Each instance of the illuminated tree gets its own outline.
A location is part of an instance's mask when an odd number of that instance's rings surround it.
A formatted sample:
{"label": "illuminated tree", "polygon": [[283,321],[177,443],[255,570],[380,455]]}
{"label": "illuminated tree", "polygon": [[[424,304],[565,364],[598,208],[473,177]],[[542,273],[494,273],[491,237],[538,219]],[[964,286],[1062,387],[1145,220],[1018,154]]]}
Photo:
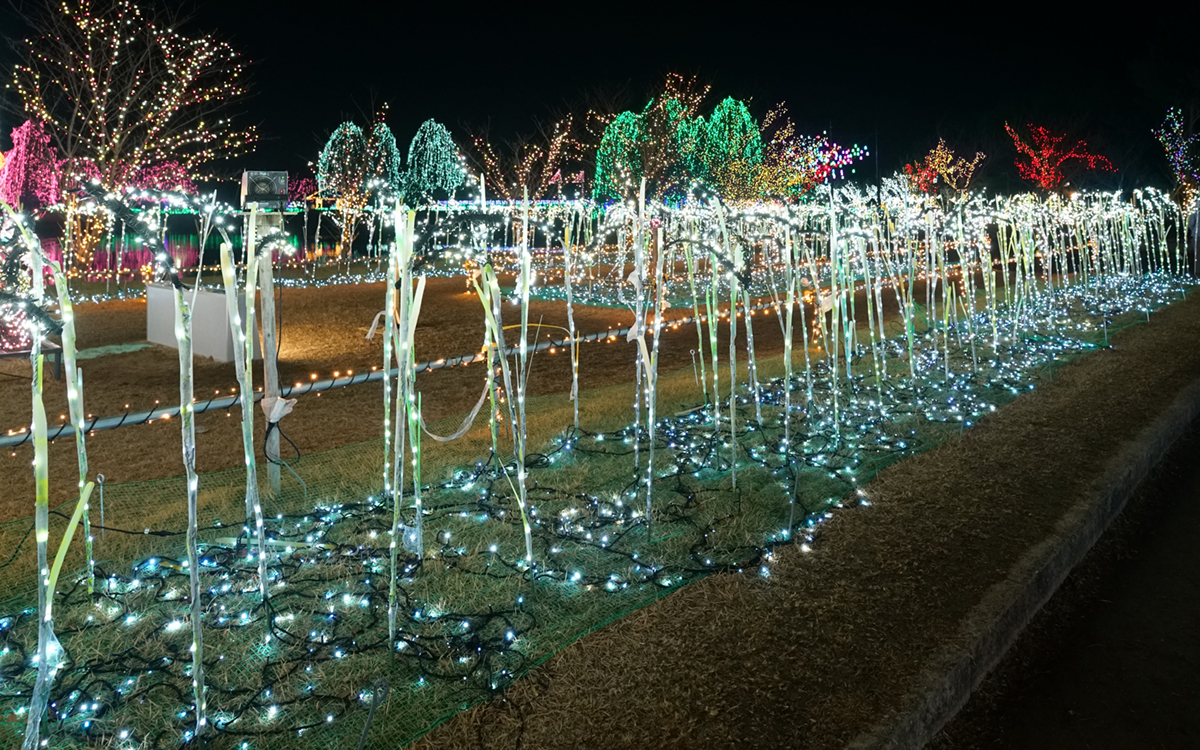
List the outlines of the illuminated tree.
{"label": "illuminated tree", "polygon": [[[818,186],[836,178],[845,176],[844,168],[868,154],[862,146],[843,147],[830,141],[826,135],[816,136],[797,135],[785,107],[780,105],[767,113],[759,130],[758,142],[762,144],[761,158],[756,157],[757,148],[752,148],[740,157],[728,159],[716,186],[723,198],[728,201],[741,202],[768,199],[791,201],[802,199]],[[753,140],[743,135],[746,143],[753,145]]]}
{"label": "illuminated tree", "polygon": [[972,160],[956,156],[954,152],[946,146],[944,139],[939,139],[938,145],[927,153],[923,161],[905,165],[904,171],[913,192],[936,193],[939,184],[958,193],[966,192],[978,166],[987,157],[981,152],[977,152]]}
{"label": "illuminated tree", "polygon": [[[257,140],[254,128],[237,129],[230,120],[229,105],[245,94],[240,57],[230,46],[207,35],[187,36],[175,30],[180,18],[168,11],[143,9],[128,0],[64,0],[37,5],[25,19],[35,33],[23,42],[22,62],[15,66],[11,86],[28,118],[44,122],[61,160],[60,187],[67,192],[85,181],[96,180],[112,191],[153,178],[154,170],[169,169],[191,180],[202,165],[246,151]],[[90,267],[92,253],[99,245],[108,223],[102,216],[79,213],[75,193],[66,192],[67,245],[77,264],[70,273]]]}
{"label": "illuminated tree", "polygon": [[764,147],[757,122],[743,102],[727,97],[715,109],[707,121],[701,117],[689,128],[694,135],[691,144],[695,149],[695,156],[690,160],[693,164],[692,174],[694,178],[708,181],[722,189],[723,194],[737,190],[763,161]]}
{"label": "illuminated tree", "polygon": [[1152,132],[1163,148],[1176,182],[1175,197],[1183,208],[1190,211],[1200,191],[1200,155],[1197,150],[1200,140],[1193,130],[1193,121],[1184,117],[1182,110],[1175,108],[1170,108],[1161,126]]}
{"label": "illuminated tree", "polygon": [[362,129],[353,123],[344,121],[331,135],[321,153],[318,161],[317,182],[321,197],[334,200],[341,219],[344,251],[348,254],[356,232],[358,220],[366,205],[368,196],[366,187],[367,163],[367,144]]}
{"label": "illuminated tree", "polygon": [[171,161],[141,169],[134,177],[131,185],[135,187],[149,190],[196,194],[197,187],[183,166],[179,162]]}
{"label": "illuminated tree", "polygon": [[706,118],[698,113],[709,88],[698,86],[694,80],[670,75],[663,92],[640,112],[625,111],[608,120],[597,150],[593,194],[599,198],[629,197],[645,177],[651,192],[657,199],[679,194],[700,183],[729,201],[749,201],[767,197],[794,201],[831,178],[866,152],[861,147],[843,148],[824,137],[797,136],[783,106],[770,111],[760,126],[744,102],[729,97],[720,102]]}
{"label": "illuminated tree", "polygon": [[[709,91],[708,86],[699,86],[695,80],[672,74],[667,80],[663,92],[648,103],[641,112],[624,111],[608,121],[596,152],[593,194],[599,198],[613,198],[630,195],[645,177],[652,195],[659,198],[678,193],[699,177],[696,173],[709,170],[706,158],[719,153],[720,147],[708,148],[708,125],[697,118],[700,106]],[[717,129],[737,128],[723,120]]]}
{"label": "illuminated tree", "polygon": [[30,294],[31,284],[30,274],[23,261],[29,249],[21,244],[22,237],[8,205],[0,205],[0,352],[28,349],[32,342],[29,312],[36,308]]}
{"label": "illuminated tree", "polygon": [[623,182],[639,181],[646,172],[639,144],[646,139],[644,122],[642,116],[631,111],[626,111],[617,115],[606,127],[597,152],[594,191],[597,198],[617,198],[629,192]]}
{"label": "illuminated tree", "polygon": [[375,194],[402,192],[404,179],[399,151],[394,135],[383,119],[384,113],[381,113],[372,128],[366,144],[365,177],[367,183],[366,192]]}
{"label": "illuminated tree", "polygon": [[414,201],[431,199],[440,194],[451,195],[464,181],[464,171],[463,159],[448,130],[442,125],[431,119],[422,124],[410,144],[407,160],[407,170],[405,175],[406,197]]}
{"label": "illuminated tree", "polygon": [[1061,167],[1064,163],[1073,160],[1083,161],[1087,169],[1101,169],[1105,171],[1116,171],[1114,167],[1106,157],[1089,153],[1086,141],[1079,140],[1071,148],[1063,150],[1062,144],[1066,135],[1054,135],[1046,127],[1028,125],[1033,143],[1027,143],[1007,122],[1005,127],[1019,153],[1015,163],[1021,177],[1048,192],[1059,190],[1066,185],[1066,175]]}
{"label": "illuminated tree", "polygon": [[179,19],[162,11],[145,11],[127,0],[69,0],[50,4],[26,18],[36,34],[24,42],[23,62],[15,66],[12,84],[29,118],[45,122],[55,147],[65,160],[65,186],[85,176],[94,176],[109,190],[133,183],[143,170],[174,162],[188,177],[196,174],[199,167],[213,160],[243,152],[257,140],[254,128],[235,129],[227,113],[230,103],[245,95],[240,57],[230,46],[209,36],[185,36],[174,29]]}
{"label": "illuminated tree", "polygon": [[350,252],[360,224],[366,217],[369,247],[374,236],[375,222],[366,215],[367,205],[373,201],[378,205],[384,196],[403,194],[404,178],[398,149],[394,135],[384,120],[387,106],[378,113],[368,137],[360,126],[348,121],[343,123],[333,132],[322,150],[318,160],[316,183],[321,198],[333,200],[342,227],[342,245],[346,253]]}
{"label": "illuminated tree", "polygon": [[57,203],[60,197],[59,184],[60,160],[55,156],[50,135],[40,121],[30,120],[11,132],[13,147],[5,156],[4,168],[0,175],[0,199],[12,206],[19,206],[27,209]]}
{"label": "illuminated tree", "polygon": [[573,118],[568,114],[548,128],[542,127],[535,136],[519,139],[509,144],[507,149],[498,154],[496,149],[483,135],[473,138],[474,156],[477,167],[482,170],[487,192],[507,200],[519,200],[527,193],[531,201],[546,197],[555,184],[561,192],[563,182],[562,173],[565,166],[578,156],[578,143],[572,137]]}
{"label": "illuminated tree", "polygon": [[324,197],[337,199],[362,193],[366,159],[366,144],[362,128],[351,122],[344,122],[336,128],[327,141],[320,154],[318,162],[317,183]]}
{"label": "illuminated tree", "polygon": [[923,160],[904,165],[904,173],[911,191],[917,193],[932,194],[936,192],[936,185],[938,177],[937,165],[932,160],[935,155],[934,151],[930,151]]}
{"label": "illuminated tree", "polygon": [[372,126],[369,138],[359,126],[351,122],[343,122],[331,135],[321,153],[318,161],[317,182],[323,197],[339,199],[350,205],[364,202],[373,194],[402,190],[403,178],[395,137],[387,124],[380,119]]}

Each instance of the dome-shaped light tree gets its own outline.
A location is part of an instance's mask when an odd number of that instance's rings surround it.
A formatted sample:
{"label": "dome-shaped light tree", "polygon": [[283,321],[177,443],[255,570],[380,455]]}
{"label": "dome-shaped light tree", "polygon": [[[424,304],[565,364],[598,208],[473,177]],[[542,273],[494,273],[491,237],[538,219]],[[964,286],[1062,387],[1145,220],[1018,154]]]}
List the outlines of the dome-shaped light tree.
{"label": "dome-shaped light tree", "polygon": [[730,96],[719,103],[710,116],[697,131],[703,131],[698,139],[696,156],[703,173],[695,176],[709,182],[726,199],[742,197],[747,191],[757,167],[762,164],[764,148],[758,123],[744,103]]}
{"label": "dome-shaped light tree", "polygon": [[[368,222],[368,249],[374,248],[377,237],[382,240],[382,226],[385,213],[382,209],[385,199],[396,196],[403,191],[403,173],[400,154],[394,134],[384,120],[386,110],[386,106],[378,116],[367,140],[364,178],[365,184],[364,189],[369,201],[375,206],[374,220]],[[377,257],[382,258],[380,249],[375,247]]]}
{"label": "dome-shaped light tree", "polygon": [[348,257],[357,229],[357,224],[367,201],[366,185],[367,145],[362,129],[353,123],[344,121],[331,135],[321,152],[318,163],[317,180],[320,197],[334,200],[341,219],[342,237],[342,246]]}
{"label": "dome-shaped light tree", "polygon": [[412,140],[408,152],[405,179],[405,198],[413,202],[438,199],[443,196],[448,197],[465,181],[465,170],[462,155],[446,127],[431,119],[423,123]]}
{"label": "dome-shaped light tree", "polygon": [[403,171],[401,158],[394,134],[381,117],[372,127],[367,143],[366,166],[366,174],[368,193],[378,196],[400,193],[403,189]]}
{"label": "dome-shaped light tree", "polygon": [[631,111],[625,111],[616,116],[604,130],[596,156],[594,195],[599,198],[618,198],[626,193],[626,183],[640,181],[643,171],[640,144],[644,138],[644,128],[641,116]]}

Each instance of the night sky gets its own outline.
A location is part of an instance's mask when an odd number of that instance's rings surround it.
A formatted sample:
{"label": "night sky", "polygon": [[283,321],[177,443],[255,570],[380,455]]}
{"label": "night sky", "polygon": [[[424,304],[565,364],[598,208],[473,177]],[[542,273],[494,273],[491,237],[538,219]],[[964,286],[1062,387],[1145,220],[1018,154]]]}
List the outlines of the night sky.
{"label": "night sky", "polygon": [[[252,95],[238,105],[242,121],[259,125],[263,139],[256,151],[221,168],[232,175],[244,168],[303,170],[339,122],[350,118],[366,126],[376,106],[390,103],[389,122],[404,152],[419,123],[430,117],[445,123],[458,138],[487,129],[494,143],[531,130],[560,111],[584,112],[593,101],[641,108],[669,71],[693,75],[713,85],[710,107],[726,95],[746,99],[757,116],[785,101],[799,133],[828,132],[838,143],[869,145],[871,158],[858,165],[857,177],[873,180],[922,155],[942,137],[959,152],[985,151],[989,156],[981,176],[996,189],[1017,189],[1012,147],[1002,126],[1036,122],[1087,139],[1094,151],[1109,156],[1120,171],[1103,186],[1171,185],[1166,163],[1150,133],[1169,105],[1200,101],[1200,56],[1182,18],[1138,13],[1107,16],[1036,17],[1037,5],[992,3],[972,11],[939,11],[928,5],[906,4],[907,13],[868,14],[851,3],[816,12],[788,3],[645,3],[629,6],[595,3],[497,4],[478,9],[454,2],[388,3],[348,0],[309,6],[292,3],[201,0],[182,29],[216,32],[249,58]],[[0,7],[0,27],[8,39],[23,34],[13,10]],[[6,147],[16,116],[0,114],[0,147]],[[7,48],[1,61],[9,70],[15,54]]]}

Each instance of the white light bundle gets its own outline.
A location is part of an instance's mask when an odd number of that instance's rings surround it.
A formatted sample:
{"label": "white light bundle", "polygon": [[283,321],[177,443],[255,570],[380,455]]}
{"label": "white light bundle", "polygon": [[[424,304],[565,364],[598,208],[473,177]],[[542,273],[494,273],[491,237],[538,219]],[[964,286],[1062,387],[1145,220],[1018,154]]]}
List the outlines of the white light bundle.
{"label": "white light bundle", "polygon": [[[228,320],[233,338],[235,371],[241,393],[241,425],[246,481],[245,499],[248,540],[252,529],[257,542],[260,592],[265,601],[267,594],[267,563],[264,522],[258,485],[256,454],[253,441],[253,426],[254,394],[252,378],[253,336],[253,317],[256,276],[251,273],[256,262],[248,257],[245,294],[247,315],[246,325],[242,322],[238,304],[239,292],[229,243],[223,242],[220,247],[220,259]],[[249,253],[253,253],[252,241],[247,245]]]}
{"label": "white light bundle", "polygon": [[182,440],[182,454],[187,483],[188,524],[186,538],[190,586],[190,615],[193,640],[191,650],[196,736],[203,734],[207,726],[203,650],[202,613],[199,561],[197,545],[198,529],[197,497],[198,491],[198,478],[195,471],[195,433],[193,403],[193,389],[192,326],[191,307],[177,284],[173,289],[175,305],[175,328],[180,370],[180,417]]}

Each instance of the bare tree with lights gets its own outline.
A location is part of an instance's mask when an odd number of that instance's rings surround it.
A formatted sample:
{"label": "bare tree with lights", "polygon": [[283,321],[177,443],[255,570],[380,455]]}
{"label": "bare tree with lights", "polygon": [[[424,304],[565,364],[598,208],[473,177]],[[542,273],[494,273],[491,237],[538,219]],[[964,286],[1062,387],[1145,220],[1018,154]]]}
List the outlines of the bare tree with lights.
{"label": "bare tree with lights", "polygon": [[[66,191],[93,178],[110,191],[138,182],[139,176],[169,164],[180,174],[195,177],[204,164],[248,150],[258,140],[254,127],[238,128],[232,122],[231,104],[245,96],[244,60],[226,43],[206,34],[195,36],[179,33],[178,27],[185,19],[172,10],[143,8],[127,0],[66,0],[37,6],[24,14],[33,34],[18,44],[22,59],[14,68],[10,87],[16,92],[21,110],[29,119],[43,122],[62,161],[61,185]],[[66,209],[76,225],[69,228],[76,260],[86,262],[104,232],[103,219],[80,216],[74,209],[75,196],[68,193]]]}
{"label": "bare tree with lights", "polygon": [[516,138],[509,142],[506,148],[498,150],[485,136],[474,136],[472,144],[473,148],[472,161],[483,177],[489,194],[507,200],[520,200],[525,194],[532,200],[539,200],[550,196],[556,187],[560,196],[565,182],[582,182],[582,177],[563,173],[578,157],[578,144],[572,135],[573,117],[568,114],[549,125],[539,126],[537,135]]}

